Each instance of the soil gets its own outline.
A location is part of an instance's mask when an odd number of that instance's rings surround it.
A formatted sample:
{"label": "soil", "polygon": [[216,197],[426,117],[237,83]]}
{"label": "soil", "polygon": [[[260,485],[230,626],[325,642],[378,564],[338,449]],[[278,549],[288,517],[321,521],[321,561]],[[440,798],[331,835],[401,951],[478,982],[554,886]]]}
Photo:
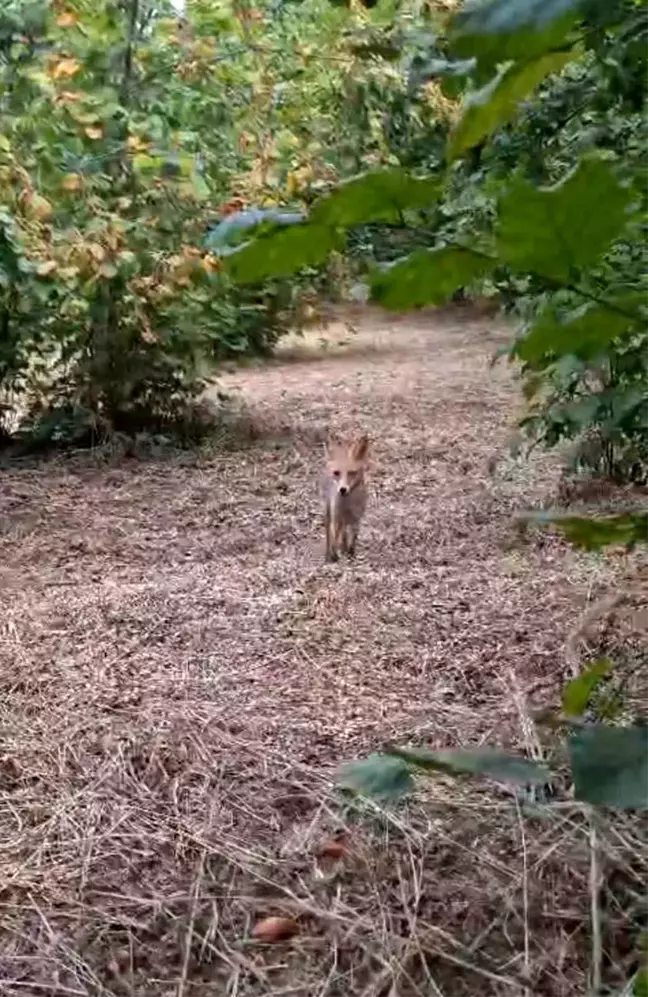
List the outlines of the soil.
{"label": "soil", "polygon": [[[563,645],[587,603],[614,580],[612,561],[575,551],[548,530],[519,534],[515,516],[555,501],[560,471],[554,456],[516,462],[507,452],[521,393],[509,365],[488,363],[510,332],[501,322],[457,311],[394,320],[367,311],[355,332],[342,325],[286,344],[272,363],[229,370],[218,385],[236,398],[227,438],[205,452],[157,460],[69,458],[4,471],[0,496],[1,598],[0,688],[0,991],[1,995],[298,995],[312,997],[430,994],[575,995],[584,992],[587,965],[587,830],[573,814],[525,836],[514,796],[499,788],[464,790],[442,779],[404,810],[360,814],[341,805],[329,785],[338,765],[394,741],[444,747],[490,743],[538,755],[541,751],[531,709],[555,700],[565,673]],[[325,565],[319,478],[326,436],[371,436],[371,498],[355,561]],[[252,938],[254,922],[275,915],[294,919],[300,930],[273,946]]]}

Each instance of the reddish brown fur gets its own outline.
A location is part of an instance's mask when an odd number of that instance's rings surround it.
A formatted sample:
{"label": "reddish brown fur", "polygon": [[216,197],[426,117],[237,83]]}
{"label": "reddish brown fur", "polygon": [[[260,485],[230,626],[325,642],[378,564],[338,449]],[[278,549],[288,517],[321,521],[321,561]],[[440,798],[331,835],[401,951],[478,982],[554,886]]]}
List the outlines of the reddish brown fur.
{"label": "reddish brown fur", "polygon": [[366,472],[367,467],[369,442],[367,436],[363,436],[348,446],[336,441],[326,446],[327,465],[324,483],[326,546],[326,559],[332,561],[336,561],[341,553],[353,558],[358,536],[360,523],[365,511],[367,499]]}

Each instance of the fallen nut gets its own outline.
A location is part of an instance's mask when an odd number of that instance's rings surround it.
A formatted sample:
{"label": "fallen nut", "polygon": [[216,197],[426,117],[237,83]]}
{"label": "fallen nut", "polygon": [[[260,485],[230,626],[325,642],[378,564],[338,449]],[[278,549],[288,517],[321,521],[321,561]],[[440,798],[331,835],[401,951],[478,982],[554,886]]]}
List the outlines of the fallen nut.
{"label": "fallen nut", "polygon": [[285,940],[293,936],[299,932],[299,926],[296,921],[290,918],[278,916],[270,916],[258,922],[253,929],[252,936],[259,941],[268,942],[275,942]]}
{"label": "fallen nut", "polygon": [[334,859],[340,859],[346,857],[349,853],[349,849],[343,841],[339,840],[330,840],[323,844],[318,851],[319,857]]}

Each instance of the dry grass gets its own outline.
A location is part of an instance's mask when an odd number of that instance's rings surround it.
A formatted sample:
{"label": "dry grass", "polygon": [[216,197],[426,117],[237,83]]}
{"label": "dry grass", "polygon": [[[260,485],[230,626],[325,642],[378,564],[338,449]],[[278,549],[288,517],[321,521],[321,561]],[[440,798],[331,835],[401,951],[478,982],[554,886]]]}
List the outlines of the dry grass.
{"label": "dry grass", "polygon": [[[69,460],[5,472],[0,502],[2,614],[0,733],[0,995],[64,997],[430,997],[580,997],[598,977],[617,986],[630,970],[634,949],[632,902],[638,905],[646,870],[639,826],[630,818],[602,821],[593,833],[586,816],[571,802],[523,804],[502,789],[438,779],[422,788],[420,798],[392,812],[344,807],[330,790],[336,764],[394,739],[443,746],[489,742],[542,754],[530,710],[554,701],[564,674],[564,643],[587,603],[614,582],[615,562],[576,553],[556,538],[541,533],[519,544],[510,521],[515,512],[556,498],[556,461],[544,458],[522,466],[503,459],[492,476],[488,464],[504,448],[518,393],[507,369],[486,366],[504,332],[491,323],[448,315],[415,323],[369,318],[357,337],[334,336],[327,351],[305,342],[268,367],[228,375],[227,386],[241,388],[259,437],[240,450],[163,462]],[[375,442],[374,500],[355,565],[324,566],[316,476],[327,428],[368,430]],[[266,946],[249,939],[254,921],[271,913],[297,917],[301,933],[290,942]],[[337,835],[347,851],[341,859],[321,856],[322,847]]]}

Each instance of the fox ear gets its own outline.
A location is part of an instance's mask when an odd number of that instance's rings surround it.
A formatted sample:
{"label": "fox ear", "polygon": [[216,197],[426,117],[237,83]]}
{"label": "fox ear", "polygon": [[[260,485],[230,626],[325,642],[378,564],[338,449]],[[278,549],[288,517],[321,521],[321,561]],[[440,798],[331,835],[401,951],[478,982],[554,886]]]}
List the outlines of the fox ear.
{"label": "fox ear", "polygon": [[334,436],[328,436],[325,440],[323,446],[325,455],[327,458],[331,456],[334,451],[339,448],[340,444],[338,439]]}
{"label": "fox ear", "polygon": [[368,454],[369,446],[369,440],[366,434],[354,442],[352,449],[352,455],[358,459],[364,460]]}

